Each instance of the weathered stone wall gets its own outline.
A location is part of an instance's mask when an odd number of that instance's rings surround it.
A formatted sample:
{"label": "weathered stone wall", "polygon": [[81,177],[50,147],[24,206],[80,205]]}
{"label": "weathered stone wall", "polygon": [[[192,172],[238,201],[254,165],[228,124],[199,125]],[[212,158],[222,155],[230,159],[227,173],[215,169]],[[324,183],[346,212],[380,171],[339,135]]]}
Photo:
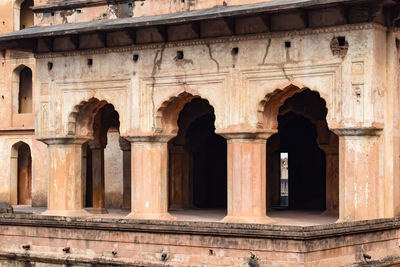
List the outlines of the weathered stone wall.
{"label": "weathered stone wall", "polygon": [[1,34],[10,32],[14,30],[14,20],[13,5],[14,1],[8,0],[3,0],[1,1],[0,2],[0,19],[1,17],[0,26],[0,32]]}
{"label": "weathered stone wall", "polygon": [[123,156],[122,151],[119,144],[119,135],[118,131],[109,131],[107,137],[107,146],[104,151],[104,155],[105,187],[105,204],[107,208],[122,208],[123,184]]}
{"label": "weathered stone wall", "polygon": [[[18,113],[18,107],[19,73],[23,67],[28,67],[32,72],[32,81],[34,84],[35,78],[35,60],[31,53],[7,50],[0,53],[0,118],[1,116],[0,125],[0,168],[3,172],[0,176],[0,201],[4,201],[16,204],[17,187],[18,181],[16,180],[17,174],[16,170],[12,164],[12,146],[19,142],[24,142],[29,145],[31,151],[32,161],[32,206],[47,206],[48,170],[47,146],[41,142],[35,140],[34,129],[34,111],[28,113]],[[5,33],[15,31],[15,20],[19,21],[14,10],[14,6],[18,6],[18,1],[0,1],[0,33]],[[27,99],[28,102],[34,99]],[[32,108],[34,109],[34,102]]]}
{"label": "weathered stone wall", "polygon": [[[44,137],[49,135],[60,136],[67,136],[70,114],[76,105],[93,97],[113,104],[120,115],[122,137],[153,133],[156,128],[163,130],[164,126],[157,121],[158,111],[165,103],[174,99],[184,92],[207,99],[215,110],[217,132],[250,129],[256,129],[260,123],[259,105],[268,94],[292,84],[318,91],[327,104],[328,112],[327,120],[330,127],[370,126],[383,123],[382,99],[372,100],[369,96],[376,95],[375,75],[373,47],[378,39],[374,39],[375,34],[384,31],[378,26],[367,24],[327,29],[323,31],[310,31],[222,39],[218,41],[199,41],[164,45],[138,46],[133,48],[111,49],[100,52],[67,53],[63,56],[50,57],[45,55],[38,56],[38,67],[35,99],[42,104],[36,106],[36,111],[42,115],[38,117],[38,137]],[[336,36],[345,36],[349,46],[348,54],[343,58],[333,55],[330,47],[332,39]],[[184,59],[177,59],[177,51],[184,52]],[[231,52],[234,47],[239,48],[239,53],[233,56]],[[130,60],[135,53],[140,57],[137,62]],[[47,70],[48,62],[53,62],[53,70]],[[285,41],[290,41],[291,47],[285,48]],[[89,58],[93,60],[93,65],[86,64]],[[46,107],[53,112],[43,113]],[[355,79],[352,68],[358,72]],[[357,80],[361,85],[352,85]]]}
{"label": "weathered stone wall", "polygon": [[[188,0],[184,1],[180,0],[147,0],[145,1],[135,1],[117,4],[107,4],[104,2],[94,6],[87,6],[92,4],[91,1],[76,1],[78,8],[67,7],[61,10],[55,10],[49,11],[50,8],[45,9],[44,12],[38,10],[35,18],[35,25],[51,25],[67,23],[84,22],[96,20],[132,17],[137,17],[157,15],[180,12],[197,10],[222,6],[231,6],[258,3],[267,1],[263,0]],[[35,7],[40,9],[46,7],[57,7],[57,1],[35,1]]]}
{"label": "weathered stone wall", "polygon": [[31,150],[32,164],[32,206],[47,206],[48,176],[48,161],[47,146],[40,141],[36,141],[33,134],[24,134],[19,133],[15,134],[9,134],[0,138],[0,168],[2,168],[2,174],[0,177],[0,182],[2,186],[0,189],[0,200],[8,202],[16,206],[17,184],[18,184],[17,177],[17,166],[13,166],[12,161],[12,147],[19,142],[23,142],[29,145]]}
{"label": "weathered stone wall", "polygon": [[[395,219],[377,220],[311,227],[271,226],[236,224],[181,222],[134,221],[110,219],[99,219],[95,221],[82,219],[50,218],[27,215],[2,215],[0,219],[0,266],[6,259],[57,264],[82,265],[145,266],[292,266],[391,266],[399,263],[399,221]],[[62,251],[69,247],[68,252]]]}

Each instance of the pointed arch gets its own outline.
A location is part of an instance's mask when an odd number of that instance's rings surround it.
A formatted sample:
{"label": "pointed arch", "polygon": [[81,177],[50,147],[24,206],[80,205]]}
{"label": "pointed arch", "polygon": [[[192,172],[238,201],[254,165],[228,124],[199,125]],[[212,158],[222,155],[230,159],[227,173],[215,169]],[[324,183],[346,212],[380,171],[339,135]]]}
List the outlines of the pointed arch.
{"label": "pointed arch", "polygon": [[32,113],[33,97],[32,91],[33,85],[33,74],[32,70],[27,65],[22,64],[14,69],[12,77],[12,97],[13,113]]}
{"label": "pointed arch", "polygon": [[32,164],[31,149],[29,145],[23,141],[19,141],[11,147],[11,164],[10,173],[11,179],[10,183],[11,187],[10,193],[10,200],[11,204],[18,205],[16,204],[31,205],[32,203]]}
{"label": "pointed arch", "polygon": [[13,7],[14,11],[14,31],[16,31],[31,27],[34,25],[34,14],[32,10],[33,4],[34,6],[34,1],[32,0],[16,0],[14,3]]}

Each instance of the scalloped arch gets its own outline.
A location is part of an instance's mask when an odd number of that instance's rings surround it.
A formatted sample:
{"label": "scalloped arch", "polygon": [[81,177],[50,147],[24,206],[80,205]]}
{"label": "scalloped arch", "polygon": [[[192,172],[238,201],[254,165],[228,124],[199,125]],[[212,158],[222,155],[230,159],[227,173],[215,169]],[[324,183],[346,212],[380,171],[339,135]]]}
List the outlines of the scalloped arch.
{"label": "scalloped arch", "polygon": [[157,110],[155,116],[155,133],[161,134],[176,135],[178,131],[178,120],[180,112],[182,111],[185,105],[191,101],[196,98],[200,98],[206,100],[214,110],[214,107],[210,101],[206,98],[201,97],[198,93],[194,92],[183,91],[179,93],[171,96],[167,100],[163,101]]}
{"label": "scalloped arch", "polygon": [[[93,126],[94,118],[98,111],[106,105],[111,103],[106,100],[100,100],[93,97],[89,99],[81,101],[80,103],[74,106],[72,111],[69,113],[68,120],[68,131],[67,135],[72,136],[89,137],[93,135]],[[115,106],[113,105],[113,106],[115,110]]]}
{"label": "scalloped arch", "polygon": [[278,120],[279,110],[282,105],[284,105],[287,100],[297,94],[306,90],[310,90],[312,92],[316,92],[324,102],[326,108],[326,103],[325,99],[323,99],[318,91],[312,90],[299,84],[292,82],[293,83],[288,83],[276,89],[272,92],[268,94],[259,102],[257,111],[258,121],[257,128],[261,129],[272,130],[276,130],[278,126]]}

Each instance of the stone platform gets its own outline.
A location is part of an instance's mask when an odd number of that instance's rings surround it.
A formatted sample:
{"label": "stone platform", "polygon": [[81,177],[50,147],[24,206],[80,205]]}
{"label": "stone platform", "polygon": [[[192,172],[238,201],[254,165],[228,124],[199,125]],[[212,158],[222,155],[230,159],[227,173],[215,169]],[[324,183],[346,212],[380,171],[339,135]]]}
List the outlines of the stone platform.
{"label": "stone platform", "polygon": [[89,219],[42,216],[33,214],[0,215],[0,263],[23,262],[57,265],[82,266],[100,265],[115,266],[348,266],[395,266],[400,263],[399,233],[400,219],[384,219],[344,223],[337,223],[309,226],[231,224],[218,222],[170,221],[128,220],[120,218],[105,218],[93,217]]}
{"label": "stone platform", "polygon": [[[322,211],[318,210],[286,210],[274,210],[268,212],[268,216],[274,220],[277,225],[309,226],[320,225],[335,223],[338,219],[337,215],[331,214],[326,214]],[[221,221],[226,215],[226,210],[218,209],[184,209],[180,210],[173,210],[169,213],[179,221],[216,222]],[[38,215],[44,212],[47,209],[43,207],[34,207],[22,205],[14,205],[13,208],[16,213],[21,214],[34,214]],[[122,219],[128,215],[130,211],[126,211],[117,209],[108,209],[108,214],[93,214],[93,218],[109,218]],[[86,211],[90,212],[91,208],[85,208]]]}

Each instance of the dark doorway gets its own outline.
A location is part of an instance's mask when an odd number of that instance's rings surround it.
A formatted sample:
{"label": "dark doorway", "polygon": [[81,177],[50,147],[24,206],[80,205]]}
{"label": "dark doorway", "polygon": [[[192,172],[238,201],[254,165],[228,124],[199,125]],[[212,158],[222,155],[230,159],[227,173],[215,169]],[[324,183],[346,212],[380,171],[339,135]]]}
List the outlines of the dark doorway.
{"label": "dark doorway", "polygon": [[[336,139],[337,136],[329,130],[326,120],[327,110],[325,101],[321,98],[317,92],[307,89],[297,93],[287,99],[279,109],[278,120],[278,133],[270,137],[267,142],[267,192],[268,196],[267,200],[269,209],[294,209],[325,210],[327,205],[326,200],[326,187],[327,179],[330,180],[337,176],[334,171],[330,171],[327,178],[327,166],[333,165],[338,166],[338,161],[331,162],[332,164],[327,164],[324,149],[329,149],[333,151],[338,151]],[[329,188],[331,195],[337,195],[338,188]],[[287,173],[284,172],[283,163],[287,165]],[[284,198],[287,192],[287,202]],[[285,187],[287,182],[287,190]]]}
{"label": "dark doorway", "polygon": [[32,113],[32,72],[30,68],[26,67],[20,71],[19,78],[19,83],[18,104],[18,113]]}
{"label": "dark doorway", "polygon": [[18,205],[32,205],[32,163],[31,152],[29,146],[22,142],[18,148]]}
{"label": "dark doorway", "polygon": [[20,13],[20,30],[32,27],[34,24],[34,14],[32,10],[33,4],[34,6],[33,0],[26,0],[21,4]]}
{"label": "dark doorway", "polygon": [[317,133],[316,128],[312,122],[302,116],[293,113],[289,113],[279,118],[279,125],[280,145],[281,151],[287,151],[290,156],[290,162],[288,166],[289,204],[289,208],[294,209],[325,209],[325,180],[326,174],[325,165],[325,153],[318,147],[317,140]]}
{"label": "dark doorway", "polygon": [[179,128],[178,135],[169,142],[170,166],[170,208],[194,208],[215,209],[226,208],[227,204],[227,149],[226,140],[222,137],[216,134],[214,124],[215,118],[213,109],[205,99],[196,98],[184,106],[179,116],[178,124]]}

